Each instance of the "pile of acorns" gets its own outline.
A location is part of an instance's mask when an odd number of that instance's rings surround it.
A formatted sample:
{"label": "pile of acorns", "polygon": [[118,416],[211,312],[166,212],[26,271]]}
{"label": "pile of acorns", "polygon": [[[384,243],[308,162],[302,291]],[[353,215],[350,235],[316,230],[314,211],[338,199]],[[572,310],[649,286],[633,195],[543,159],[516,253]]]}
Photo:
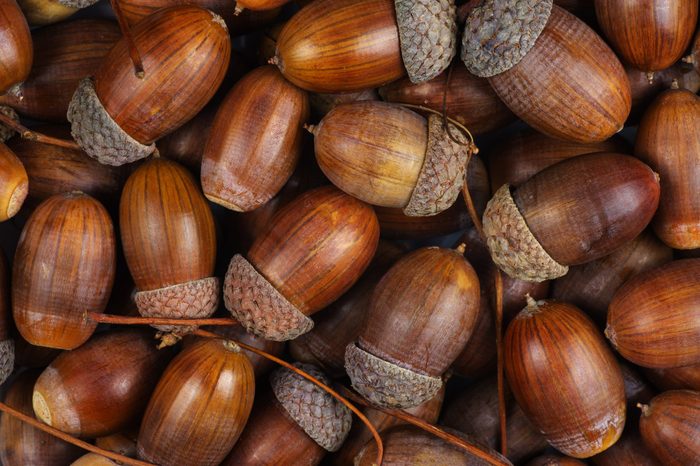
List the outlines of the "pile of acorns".
{"label": "pile of acorns", "polygon": [[[364,415],[382,435],[384,465],[700,465],[700,133],[698,0],[183,0],[112,0],[112,19],[94,18],[110,6],[90,0],[0,0],[0,181],[0,246],[11,260],[0,260],[0,411],[0,463],[5,466],[152,464],[164,466],[267,465],[374,465],[382,454],[380,445],[337,396],[299,374],[304,373],[365,404]],[[296,371],[279,367],[246,345],[295,363]],[[68,435],[30,423],[11,408]],[[407,424],[407,418],[438,425],[439,430]]]}

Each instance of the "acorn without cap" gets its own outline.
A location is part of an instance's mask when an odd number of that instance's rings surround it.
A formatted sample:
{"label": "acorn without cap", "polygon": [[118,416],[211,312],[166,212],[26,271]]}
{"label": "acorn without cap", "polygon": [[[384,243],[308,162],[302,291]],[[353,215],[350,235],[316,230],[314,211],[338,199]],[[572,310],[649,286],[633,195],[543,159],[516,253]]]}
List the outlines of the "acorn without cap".
{"label": "acorn without cap", "polygon": [[21,83],[26,80],[31,70],[33,58],[33,45],[32,40],[27,22],[20,8],[15,0],[0,0],[0,93],[5,92],[12,86]]}

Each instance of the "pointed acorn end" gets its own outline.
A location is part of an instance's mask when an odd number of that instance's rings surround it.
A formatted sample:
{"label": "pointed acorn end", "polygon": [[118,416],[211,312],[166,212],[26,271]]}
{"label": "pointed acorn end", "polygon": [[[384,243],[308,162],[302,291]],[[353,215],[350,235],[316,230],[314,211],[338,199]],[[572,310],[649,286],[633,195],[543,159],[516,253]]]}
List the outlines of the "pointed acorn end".
{"label": "pointed acorn end", "polygon": [[6,215],[7,219],[11,218],[17,214],[21,208],[27,196],[28,192],[28,183],[25,179],[15,188],[11,195],[7,206]]}
{"label": "pointed acorn end", "polygon": [[234,16],[239,16],[245,9],[246,8],[239,6],[241,5],[236,4],[234,11]]}
{"label": "pointed acorn end", "polygon": [[466,244],[464,243],[460,243],[455,250],[455,251],[461,255],[465,255],[464,254],[466,250]]}
{"label": "pointed acorn end", "polygon": [[172,333],[165,333],[159,332],[155,338],[160,339],[160,343],[157,347],[158,350],[168,347],[173,346],[180,341],[181,337]]}
{"label": "pointed acorn end", "polygon": [[691,54],[687,56],[682,58],[682,62],[689,64],[693,64],[695,63],[695,59],[693,54]]}
{"label": "pointed acorn end", "polygon": [[649,71],[645,73],[649,85],[651,85],[653,84],[655,75],[653,71]]}
{"label": "pointed acorn end", "polygon": [[304,129],[315,136],[317,135],[318,129],[317,125],[307,124],[305,123],[303,126]]}
{"label": "pointed acorn end", "polygon": [[674,78],[672,81],[670,88],[676,90],[677,90],[680,88],[679,84],[678,79]]}
{"label": "pointed acorn end", "polygon": [[614,330],[610,324],[608,324],[605,329],[604,333],[606,337],[610,342],[615,349],[617,349],[616,334]]}
{"label": "pointed acorn end", "polygon": [[650,413],[650,409],[649,405],[641,403],[637,403],[637,408],[639,408],[641,410],[642,414],[642,416],[648,416]]}

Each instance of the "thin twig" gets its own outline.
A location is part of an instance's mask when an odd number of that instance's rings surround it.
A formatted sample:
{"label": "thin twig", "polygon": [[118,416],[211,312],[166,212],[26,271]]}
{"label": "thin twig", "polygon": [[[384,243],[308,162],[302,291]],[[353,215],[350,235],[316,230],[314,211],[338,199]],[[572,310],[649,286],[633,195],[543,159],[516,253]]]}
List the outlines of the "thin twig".
{"label": "thin twig", "polygon": [[409,108],[437,115],[441,117],[445,117],[448,121],[459,129],[469,138],[469,142],[465,143],[457,141],[459,145],[469,145],[472,154],[477,154],[479,151],[475,144],[473,136],[471,132],[462,124],[456,120],[453,119],[436,110],[421,105],[417,105],[411,104],[403,103],[399,105]]}
{"label": "thin twig", "polygon": [[503,285],[501,271],[493,264],[494,273],[495,305],[495,324],[496,338],[497,360],[497,377],[498,405],[500,436],[500,451],[502,455],[507,456],[507,425],[506,410],[503,351],[502,336],[503,314]]}
{"label": "thin twig", "polygon": [[181,325],[204,326],[234,326],[240,323],[234,319],[230,318],[187,319],[158,318],[154,317],[140,317],[122,316],[92,312],[88,312],[85,317],[93,322],[110,324],[133,325]]}
{"label": "thin twig", "polygon": [[62,139],[53,137],[37,132],[28,129],[19,122],[0,112],[0,124],[8,127],[19,134],[21,138],[41,143],[53,145],[70,149],[81,150],[80,146],[75,141]]}
{"label": "thin twig", "polygon": [[139,52],[137,48],[128,23],[123,13],[119,4],[119,0],[110,0],[110,3],[117,19],[123,36],[127,44],[129,54],[134,67],[135,75],[142,80],[145,76],[145,73],[142,60]]}

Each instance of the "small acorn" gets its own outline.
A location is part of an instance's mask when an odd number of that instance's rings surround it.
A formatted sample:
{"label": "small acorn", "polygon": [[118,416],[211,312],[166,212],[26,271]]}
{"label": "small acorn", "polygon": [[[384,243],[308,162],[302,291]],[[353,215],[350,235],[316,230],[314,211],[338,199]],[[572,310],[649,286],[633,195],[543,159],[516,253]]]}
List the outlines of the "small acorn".
{"label": "small acorn", "polygon": [[346,347],[345,367],[354,388],[372,403],[391,408],[409,408],[420,404],[433,397],[442,386],[442,376],[468,341],[476,323],[480,300],[479,280],[475,272],[459,251],[430,247],[414,251],[397,262],[378,283],[373,293],[369,310],[358,339]]}
{"label": "small acorn", "polygon": [[565,454],[577,458],[587,458],[603,451],[616,442],[621,434],[625,423],[625,394],[622,373],[611,351],[591,320],[581,311],[572,305],[553,301],[535,301],[530,299],[528,304],[510,324],[506,332],[504,346],[505,372],[514,397],[528,418],[553,447]]}
{"label": "small acorn", "polygon": [[686,259],[671,262],[638,274],[624,284],[615,294],[609,308],[605,333],[616,350],[626,359],[640,366],[652,368],[667,368],[700,364],[700,282],[696,279],[700,273],[700,259]]}
{"label": "small acorn", "polygon": [[292,174],[300,157],[302,147],[303,125],[309,117],[309,106],[306,92],[287,82],[275,67],[267,65],[256,69],[249,73],[235,85],[217,111],[204,151],[201,169],[201,181],[205,196],[211,201],[234,211],[250,211],[262,206],[279,192]]}
{"label": "small acorn", "polygon": [[603,141],[622,129],[631,107],[630,85],[622,65],[607,44],[585,23],[549,0],[533,2],[529,0],[483,0],[468,16],[462,41],[462,59],[469,71],[476,76],[487,78],[495,91],[512,112],[534,128],[549,136],[570,141],[585,142]]}
{"label": "small acorn", "polygon": [[399,79],[407,73],[412,82],[422,82],[434,78],[447,68],[456,53],[457,41],[456,7],[453,0],[316,0],[302,9],[286,23],[278,38],[276,54],[272,61],[289,81],[306,90],[324,93],[348,92],[377,87]]}
{"label": "small acorn", "polygon": [[15,216],[23,205],[28,193],[29,186],[27,172],[22,162],[8,146],[0,142],[0,222],[5,221]]}
{"label": "small acorn", "polygon": [[634,238],[647,226],[658,206],[660,189],[658,177],[647,165],[630,156],[608,153],[597,153],[572,158],[548,167],[513,190],[507,183],[500,187],[489,203],[483,218],[483,226],[491,256],[500,269],[512,277],[528,281],[541,281],[560,277],[568,273],[568,266],[583,264],[607,255]]}
{"label": "small acorn", "polygon": [[7,261],[4,253],[0,249],[0,387],[5,382],[13,371],[15,363],[15,344],[10,331],[10,294],[9,279]]}
{"label": "small acorn", "polygon": [[[280,368],[270,375],[271,390],[267,389],[262,396],[257,398],[253,412],[240,439],[221,466],[250,466],[267,464],[316,466],[328,452],[338,451],[351,429],[352,419],[351,411],[329,394],[316,385],[286,368]],[[331,383],[328,377],[313,365],[296,363],[295,367],[304,371],[325,384]]]}
{"label": "small acorn", "polygon": [[71,192],[53,196],[40,204],[24,226],[14,258],[12,282],[12,302],[15,324],[24,338],[33,345],[64,349],[73,349],[83,344],[93,333],[98,324],[86,318],[86,312],[103,312],[109,298],[115,275],[115,237],[111,218],[103,206],[95,199],[80,192]]}
{"label": "small acorn", "polygon": [[328,113],[320,123],[311,129],[315,137],[315,152],[319,166],[330,181],[344,191],[370,204],[387,207],[402,208],[407,216],[430,216],[445,210],[454,204],[464,183],[469,153],[476,151],[465,135],[450,122],[450,132],[444,128],[442,119],[436,115],[430,115],[428,119],[400,105],[377,102],[358,102],[338,106]]}
{"label": "small acorn", "polygon": [[629,117],[627,121],[627,125],[634,125],[638,124],[641,118],[651,104],[660,94],[669,89],[676,86],[681,89],[686,89],[693,93],[700,91],[700,74],[691,67],[679,62],[670,67],[660,71],[654,72],[653,82],[649,83],[647,73],[636,69],[628,65],[625,68],[630,83],[632,95],[632,109]]}
{"label": "small acorn", "polygon": [[[130,271],[138,290],[135,299],[140,314],[145,317],[190,318],[207,318],[216,311],[219,301],[219,279],[213,276],[216,256],[216,235],[212,213],[195,180],[187,170],[175,162],[160,158],[154,158],[142,164],[128,179],[123,190],[120,203],[120,227],[123,250]],[[192,326],[155,326],[164,333],[163,344],[172,344],[181,336],[194,330]]]}
{"label": "small acorn", "polygon": [[196,343],[186,348],[170,363],[160,380],[150,400],[142,421],[137,444],[138,458],[163,466],[202,466],[219,464],[237,441],[248,419],[252,408],[255,388],[253,369],[248,359],[241,351],[240,347],[231,341],[216,339],[207,339]]}
{"label": "small acorn", "polygon": [[660,369],[645,369],[645,374],[652,383],[661,390],[688,389],[700,392],[700,364],[686,366]]}
{"label": "small acorn", "polygon": [[590,461],[596,466],[622,466],[626,465],[635,466],[662,466],[647,447],[643,441],[636,425],[633,426],[628,422],[623,433],[617,442],[605,451],[591,458]]}
{"label": "small acorn", "polygon": [[250,332],[267,339],[278,341],[290,340],[312,329],[313,322],[308,316],[324,308],[337,299],[354,284],[367,267],[376,250],[379,237],[379,225],[371,207],[332,187],[324,186],[307,192],[288,204],[275,215],[266,229],[256,239],[245,258],[238,253],[232,258],[225,278],[224,299],[226,307],[239,322]]}
{"label": "small acorn", "polygon": [[0,94],[8,91],[11,87],[19,84],[26,80],[30,73],[33,59],[33,47],[31,34],[24,15],[15,0],[0,0],[0,44],[3,44],[0,48]]}
{"label": "small acorn", "polygon": [[662,464],[666,466],[686,466],[696,464],[700,455],[700,392],[685,390],[672,390],[661,394],[652,399],[649,405],[641,405],[642,413],[640,421],[640,432],[645,444]]}
{"label": "small acorn", "polygon": [[142,159],[155,151],[154,141],[179,127],[197,114],[213,96],[227,71],[230,57],[230,40],[226,26],[221,17],[207,10],[193,6],[181,6],[163,9],[145,18],[131,29],[135,46],[140,51],[144,69],[142,76],[135,73],[126,39],[119,40],[106,56],[93,77],[87,77],[81,81],[70,103],[67,116],[72,125],[72,135],[88,154],[104,164],[120,165]]}

